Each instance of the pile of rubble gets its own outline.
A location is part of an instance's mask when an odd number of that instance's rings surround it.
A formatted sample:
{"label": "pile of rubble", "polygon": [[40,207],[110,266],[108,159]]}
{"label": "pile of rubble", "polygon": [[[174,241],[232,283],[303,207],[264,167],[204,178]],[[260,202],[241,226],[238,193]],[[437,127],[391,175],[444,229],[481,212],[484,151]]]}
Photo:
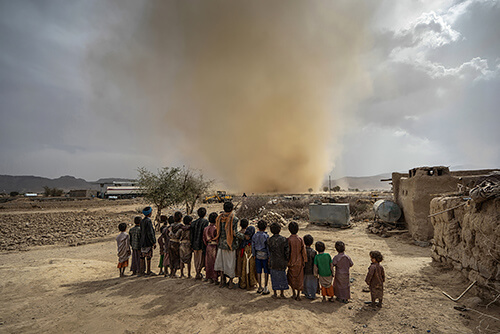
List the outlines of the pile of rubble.
{"label": "pile of rubble", "polygon": [[275,222],[279,224],[283,227],[288,225],[288,223],[286,219],[285,219],[279,214],[272,211],[263,211],[258,219],[259,220],[265,220],[270,226],[270,224]]}
{"label": "pile of rubble", "polygon": [[391,223],[379,221],[373,221],[368,224],[367,228],[368,232],[379,235],[382,237],[386,238],[391,236],[395,234],[400,234],[408,232],[408,230],[404,228],[404,226],[398,223]]}

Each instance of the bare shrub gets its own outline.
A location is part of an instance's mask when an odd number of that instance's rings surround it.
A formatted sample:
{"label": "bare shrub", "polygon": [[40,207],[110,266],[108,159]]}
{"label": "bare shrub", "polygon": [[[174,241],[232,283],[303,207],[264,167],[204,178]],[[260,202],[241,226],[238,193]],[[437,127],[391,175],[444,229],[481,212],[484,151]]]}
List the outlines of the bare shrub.
{"label": "bare shrub", "polygon": [[301,220],[299,219],[308,220],[309,218],[309,214],[308,209],[309,208],[306,207],[302,208],[277,208],[276,210],[272,210],[278,213],[286,219],[295,220]]}
{"label": "bare shrub", "polygon": [[307,209],[311,200],[307,199],[302,199],[300,200],[289,200],[281,201],[276,205],[278,208],[289,209],[302,209],[306,208]]}
{"label": "bare shrub", "polygon": [[366,200],[355,198],[350,197],[348,200],[350,210],[350,214],[353,219],[356,220],[372,219],[374,215],[373,210],[373,204],[370,200]]}
{"label": "bare shrub", "polygon": [[309,220],[309,203],[312,201],[309,199],[302,199],[300,200],[285,200],[278,203],[273,207],[273,211],[277,212],[286,219],[294,219],[298,220],[300,219]]}

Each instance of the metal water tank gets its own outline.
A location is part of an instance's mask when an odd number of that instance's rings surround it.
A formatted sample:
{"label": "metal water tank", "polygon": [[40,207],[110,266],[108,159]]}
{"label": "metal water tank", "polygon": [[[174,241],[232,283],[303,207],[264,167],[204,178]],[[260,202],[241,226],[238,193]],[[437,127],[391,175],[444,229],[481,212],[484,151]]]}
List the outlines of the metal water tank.
{"label": "metal water tank", "polygon": [[395,203],[391,201],[387,200],[379,200],[374,203],[373,208],[376,216],[382,220],[388,222],[396,222],[401,216],[401,210],[399,206]]}
{"label": "metal water tank", "polygon": [[309,206],[309,220],[313,223],[326,224],[333,227],[346,227],[350,226],[350,222],[349,203],[310,203]]}

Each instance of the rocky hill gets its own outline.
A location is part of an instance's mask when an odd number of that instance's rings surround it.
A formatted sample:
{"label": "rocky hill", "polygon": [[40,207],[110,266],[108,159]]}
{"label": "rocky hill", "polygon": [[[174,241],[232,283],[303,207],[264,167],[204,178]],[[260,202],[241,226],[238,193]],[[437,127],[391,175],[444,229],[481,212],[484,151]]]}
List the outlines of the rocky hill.
{"label": "rocky hill", "polygon": [[[131,179],[115,178],[101,178],[96,181],[87,181],[81,178],[77,178],[72,176],[64,176],[54,179],[36,176],[22,176],[0,175],[0,193],[8,193],[15,191],[20,193],[31,192],[35,192],[40,193],[44,191],[44,186],[52,188],[58,188],[67,191],[74,189],[85,189],[100,190],[99,184],[104,183],[111,183],[114,181],[120,181],[127,182]],[[392,176],[388,173],[374,176],[360,177],[345,177],[338,179],[332,181],[332,187],[339,186],[345,190],[349,189],[370,190],[374,189],[387,190],[391,189],[389,182],[380,182],[381,179],[389,178]],[[322,186],[328,186],[327,179]]]}
{"label": "rocky hill", "polygon": [[[386,179],[391,178],[391,173],[386,173],[373,176],[359,177],[345,177],[331,181],[332,188],[336,186],[340,186],[344,190],[352,189],[367,190],[390,190],[391,186],[390,182],[381,182],[380,179]],[[323,186],[328,186],[328,180],[326,180]]]}
{"label": "rocky hill", "polygon": [[0,175],[0,192],[8,193],[14,191],[22,193],[27,192],[44,192],[44,186],[52,188],[58,188],[67,191],[71,189],[99,189],[98,185],[90,183],[83,179],[70,176],[64,176],[54,179],[35,176],[22,176]]}

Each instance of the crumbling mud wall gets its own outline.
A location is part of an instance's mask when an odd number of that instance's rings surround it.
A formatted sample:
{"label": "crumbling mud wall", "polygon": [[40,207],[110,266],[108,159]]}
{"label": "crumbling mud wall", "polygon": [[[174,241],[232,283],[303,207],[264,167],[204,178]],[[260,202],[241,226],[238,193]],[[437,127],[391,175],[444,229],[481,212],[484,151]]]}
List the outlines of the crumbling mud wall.
{"label": "crumbling mud wall", "polygon": [[474,201],[464,201],[463,197],[455,196],[453,197],[440,197],[432,199],[430,206],[431,214],[438,213],[451,208],[456,208],[436,215],[430,218],[434,229],[434,238],[432,242],[432,256],[435,261],[447,264],[462,272],[471,282],[476,280],[478,285],[483,288],[483,293],[491,295],[495,290],[500,292],[500,198],[489,200],[477,206]]}
{"label": "crumbling mud wall", "polygon": [[415,240],[424,241],[428,241],[432,239],[434,235],[434,228],[429,218],[431,200],[436,197],[465,190],[474,186],[480,182],[483,176],[487,175],[496,170],[482,170],[460,171],[450,172],[449,168],[445,166],[434,166],[432,167],[419,167],[411,169],[408,173],[393,173],[392,178],[393,190],[395,202],[402,208],[404,218],[410,233]]}
{"label": "crumbling mud wall", "polygon": [[[449,169],[443,166],[436,167],[421,167],[410,170],[407,176],[398,177],[397,192],[395,187],[394,195],[396,203],[403,209],[404,217],[410,233],[415,240],[424,241],[429,241],[434,236],[434,229],[428,217],[430,210],[430,203],[432,198],[448,192],[453,192],[457,190],[458,178],[451,175]],[[395,176],[393,172],[393,185]]]}

